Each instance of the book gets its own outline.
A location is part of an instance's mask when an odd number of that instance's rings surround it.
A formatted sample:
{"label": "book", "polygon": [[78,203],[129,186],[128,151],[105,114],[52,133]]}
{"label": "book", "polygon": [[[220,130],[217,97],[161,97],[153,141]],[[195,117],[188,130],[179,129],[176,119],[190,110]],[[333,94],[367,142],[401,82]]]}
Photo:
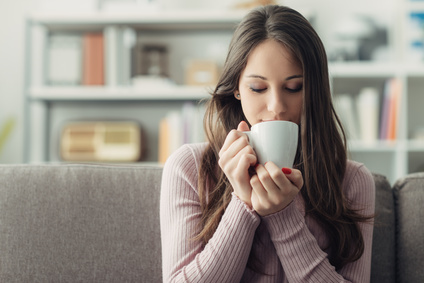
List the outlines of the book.
{"label": "book", "polygon": [[391,88],[391,81],[390,79],[385,81],[384,87],[383,96],[381,107],[380,129],[379,138],[381,140],[386,140],[388,136],[388,128],[390,113],[390,106],[392,97]]}
{"label": "book", "polygon": [[48,39],[47,56],[48,63],[47,68],[47,83],[51,85],[77,85],[81,84],[82,46],[81,36],[78,34],[51,34]]}
{"label": "book", "polygon": [[334,98],[334,104],[336,112],[339,117],[344,129],[348,139],[355,140],[359,139],[358,119],[356,111],[356,107],[355,105],[353,96],[349,94],[337,94]]}
{"label": "book", "polygon": [[105,67],[105,85],[110,86],[117,86],[119,83],[119,60],[118,56],[120,47],[119,28],[116,26],[107,26],[104,30],[104,51],[105,59],[104,57]]}
{"label": "book", "polygon": [[120,63],[121,61],[120,70],[120,83],[123,85],[130,85],[131,83],[132,64],[133,56],[133,51],[135,47],[137,40],[137,35],[136,31],[132,28],[128,27],[124,27],[121,29],[122,37],[122,47],[119,57],[121,58]]}
{"label": "book", "polygon": [[379,92],[376,88],[370,87],[365,87],[359,92],[357,99],[357,106],[360,135],[360,139],[365,142],[373,142],[378,140],[379,124],[380,103],[379,102]]}
{"label": "book", "polygon": [[132,50],[134,47],[136,40],[136,35],[134,29],[127,27],[109,26],[104,29],[105,47],[105,84],[109,86],[127,85],[131,85],[131,72]]}
{"label": "book", "polygon": [[396,140],[397,136],[398,126],[399,114],[401,99],[401,94],[402,88],[401,83],[399,79],[394,78],[390,80],[390,96],[391,96],[389,108],[389,113],[387,129],[387,137],[385,137],[389,140]]}
{"label": "book", "polygon": [[103,33],[99,32],[92,32],[83,34],[83,72],[82,85],[104,85],[105,80],[104,69],[104,58],[104,37]]}

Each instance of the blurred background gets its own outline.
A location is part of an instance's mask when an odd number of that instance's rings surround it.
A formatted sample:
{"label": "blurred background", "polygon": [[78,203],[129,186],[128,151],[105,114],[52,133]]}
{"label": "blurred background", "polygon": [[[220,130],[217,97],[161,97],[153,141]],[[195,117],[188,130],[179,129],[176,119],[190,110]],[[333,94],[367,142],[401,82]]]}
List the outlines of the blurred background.
{"label": "blurred background", "polygon": [[313,25],[325,44],[330,66],[331,82],[335,104],[348,133],[351,158],[365,163],[370,169],[395,178],[400,174],[424,170],[424,119],[421,110],[424,100],[424,1],[400,0],[349,1],[345,0],[283,0],[279,1],[253,0],[72,0],[17,0],[0,2],[1,19],[0,36],[0,163],[54,162],[71,161],[128,162],[163,162],[181,143],[204,141],[201,122],[204,109],[202,99],[206,98],[220,74],[234,27],[247,11],[259,5],[272,3],[290,6],[303,14]]}

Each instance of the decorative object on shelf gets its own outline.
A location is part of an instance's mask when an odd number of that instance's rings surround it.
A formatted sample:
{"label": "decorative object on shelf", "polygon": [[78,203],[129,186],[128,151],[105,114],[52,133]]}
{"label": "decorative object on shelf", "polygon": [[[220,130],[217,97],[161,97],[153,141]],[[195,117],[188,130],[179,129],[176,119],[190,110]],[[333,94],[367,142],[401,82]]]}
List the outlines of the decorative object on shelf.
{"label": "decorative object on shelf", "polygon": [[161,44],[146,44],[141,42],[140,37],[139,39],[134,47],[133,56],[133,61],[134,65],[132,77],[138,76],[157,77],[168,77],[169,73],[168,66],[168,46]]}
{"label": "decorative object on shelf", "polygon": [[15,125],[15,120],[12,116],[11,118],[9,118],[4,122],[0,131],[0,153],[1,153],[4,146],[13,129]]}
{"label": "decorative object on shelf", "polygon": [[202,59],[203,60],[197,59],[192,59],[187,63],[186,70],[186,78],[185,80],[187,85],[202,85],[211,86],[216,84],[219,78],[220,73],[219,68],[217,62],[212,60]]}
{"label": "decorative object on shelf", "polygon": [[331,43],[332,47],[329,51],[329,61],[351,61],[388,60],[390,56],[388,52],[388,42],[387,29],[378,25],[373,19],[365,15],[354,15],[344,18],[338,23]]}
{"label": "decorative object on shelf", "polygon": [[144,75],[156,77],[168,77],[168,53],[166,45],[158,45],[160,44],[151,45],[149,44],[142,47],[141,74]]}
{"label": "decorative object on shelf", "polygon": [[407,59],[412,62],[423,61],[424,59],[424,12],[414,12],[410,13],[409,20],[409,25],[407,30],[407,34],[408,48]]}
{"label": "decorative object on shelf", "polygon": [[135,162],[141,160],[144,147],[143,136],[140,126],[134,122],[108,122],[97,121],[93,122],[72,122],[65,125],[62,132],[60,146],[61,156],[64,161],[91,161],[114,162]]}

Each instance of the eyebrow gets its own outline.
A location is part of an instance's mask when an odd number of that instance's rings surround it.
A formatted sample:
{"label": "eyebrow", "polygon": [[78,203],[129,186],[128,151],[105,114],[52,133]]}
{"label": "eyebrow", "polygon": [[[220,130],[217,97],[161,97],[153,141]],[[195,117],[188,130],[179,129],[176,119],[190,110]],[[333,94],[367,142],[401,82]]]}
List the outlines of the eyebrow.
{"label": "eyebrow", "polygon": [[[268,78],[259,75],[251,74],[253,75],[249,75],[245,77],[252,78],[258,78],[266,81],[267,79]],[[285,81],[286,81],[297,78],[303,78],[303,75],[292,75],[294,76],[290,76],[286,78],[285,77]]]}

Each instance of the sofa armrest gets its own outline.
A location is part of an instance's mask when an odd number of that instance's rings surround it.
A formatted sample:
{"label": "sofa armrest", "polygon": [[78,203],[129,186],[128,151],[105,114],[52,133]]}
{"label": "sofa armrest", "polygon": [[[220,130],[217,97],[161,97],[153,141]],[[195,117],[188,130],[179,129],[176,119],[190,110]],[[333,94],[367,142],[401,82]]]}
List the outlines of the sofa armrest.
{"label": "sofa armrest", "polygon": [[395,254],[395,212],[393,194],[392,189],[386,177],[378,174],[373,174],[376,186],[375,211],[372,256],[371,282],[377,282],[394,283],[396,278],[395,273],[396,269]]}
{"label": "sofa armrest", "polygon": [[424,173],[413,173],[397,181],[394,186],[394,191],[396,207],[397,235],[397,272],[398,282],[424,282],[424,267],[423,269],[424,258]]}

